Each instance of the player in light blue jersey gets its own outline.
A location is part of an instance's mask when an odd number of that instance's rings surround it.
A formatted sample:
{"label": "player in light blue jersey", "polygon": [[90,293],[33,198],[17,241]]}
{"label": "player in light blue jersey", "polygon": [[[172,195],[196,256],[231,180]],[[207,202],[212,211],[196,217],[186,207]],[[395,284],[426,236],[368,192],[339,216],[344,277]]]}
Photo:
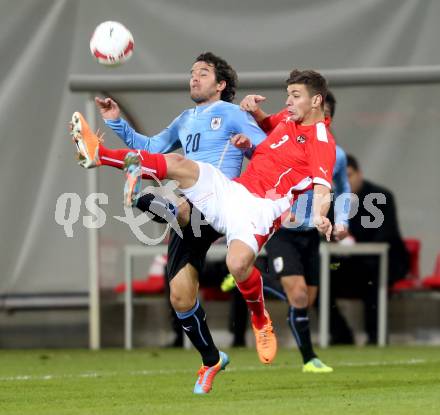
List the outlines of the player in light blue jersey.
{"label": "player in light blue jersey", "polygon": [[230,139],[234,134],[242,133],[252,137],[254,146],[259,144],[266,136],[251,116],[237,105],[221,100],[197,105],[196,107],[186,110],[175,119],[168,127],[158,134],[150,137],[137,133],[122,117],[115,120],[105,120],[106,125],[112,128],[116,133],[130,148],[144,150],[154,153],[167,153],[181,147],[185,156],[190,159],[209,163],[217,167],[229,178],[235,178],[240,174],[243,160],[243,152],[230,144]]}
{"label": "player in light blue jersey", "polygon": [[[309,324],[308,309],[315,303],[319,282],[319,249],[320,237],[311,219],[313,192],[303,193],[292,207],[294,222],[287,225],[276,232],[266,245],[267,261],[269,275],[263,276],[264,290],[289,303],[288,316],[287,320],[303,358],[303,371],[314,373],[328,373],[334,370],[319,360],[312,347]],[[347,160],[345,152],[341,147],[336,146],[336,161],[333,173],[335,207],[335,228],[334,237],[339,240],[344,238],[347,234],[350,205],[350,187],[346,172]],[[285,116],[284,112],[269,117],[258,105],[266,98],[259,95],[249,95],[241,102],[241,107],[251,112],[259,123],[265,128],[271,128]],[[335,111],[336,100],[329,90],[324,103],[324,116],[332,119]]]}
{"label": "player in light blue jersey", "polygon": [[[233,135],[241,133],[251,138],[253,146],[258,145],[266,136],[249,114],[233,103],[237,81],[236,73],[227,62],[208,51],[197,57],[192,67],[189,85],[191,98],[195,102],[196,106],[183,112],[165,129],[158,134],[149,137],[138,133],[124,120],[120,116],[120,111],[116,103],[109,98],[95,100],[106,123],[130,148],[157,153],[166,153],[181,147],[187,159],[206,162],[218,167],[228,178],[234,178],[240,174],[244,153],[230,144],[230,139]],[[171,228],[168,249],[167,275],[170,287],[170,301],[185,332],[201,355],[203,363],[193,392],[201,394],[210,392],[215,375],[228,364],[229,360],[227,355],[216,348],[206,322],[206,315],[197,298],[198,290],[198,277],[204,265],[206,254],[211,244],[221,236],[209,224],[200,227],[201,236],[195,237],[190,221],[191,206],[185,202],[179,205],[177,216],[183,232],[183,239]],[[158,213],[157,207],[164,206],[163,218],[157,220],[165,222],[174,208],[166,200],[149,195],[144,195],[137,200],[137,207],[144,211]],[[120,160],[107,161],[110,165],[113,161],[116,167],[123,167]]]}

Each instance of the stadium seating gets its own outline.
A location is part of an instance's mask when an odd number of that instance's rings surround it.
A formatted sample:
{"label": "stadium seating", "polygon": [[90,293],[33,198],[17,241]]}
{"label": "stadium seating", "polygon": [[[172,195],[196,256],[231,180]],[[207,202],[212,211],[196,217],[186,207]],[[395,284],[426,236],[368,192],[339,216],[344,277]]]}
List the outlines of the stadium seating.
{"label": "stadium seating", "polygon": [[406,277],[397,281],[392,285],[391,289],[391,293],[397,293],[406,291],[417,290],[423,289],[422,282],[420,276],[420,260],[421,240],[413,238],[408,238],[403,240],[407,250],[409,254],[409,271]]}
{"label": "stadium seating", "polygon": [[[145,279],[133,279],[132,284],[132,290],[133,294],[141,296],[144,295],[150,295],[161,294],[165,292],[165,274],[164,272],[167,259],[166,255],[156,255]],[[230,299],[230,293],[221,292],[220,287],[208,286],[206,287],[200,287],[200,291],[203,299],[206,301],[226,301]],[[114,288],[114,292],[118,294],[124,293],[126,289],[126,283],[120,283]]]}
{"label": "stadium seating", "polygon": [[[420,262],[421,240],[414,238],[408,238],[404,240],[410,259],[410,265],[408,274],[405,278],[397,281],[393,284],[390,290],[392,294],[414,291],[420,291],[432,289],[440,289],[440,253],[438,254],[432,275],[427,276],[422,280],[420,274]],[[165,276],[163,270],[166,263],[166,255],[158,255],[154,260],[152,265],[146,278],[141,280],[134,279],[132,285],[132,290],[135,295],[149,295],[160,294],[165,291]],[[216,287],[201,287],[201,293],[204,300],[224,301],[229,299],[230,295],[221,291]],[[125,284],[121,283],[114,288],[115,293],[121,294],[125,292]]]}
{"label": "stadium seating", "polygon": [[[160,294],[164,293],[165,289],[165,267],[167,259],[166,255],[157,255],[154,259],[152,264],[145,279],[140,280],[136,279],[133,279],[132,284],[132,290],[133,294],[138,295],[147,295]],[[115,292],[119,294],[124,293],[126,289],[126,283],[119,283],[114,289]]]}
{"label": "stadium seating", "polygon": [[423,280],[422,284],[424,288],[431,289],[440,289],[440,251],[437,256],[433,272],[433,274],[425,277]]}

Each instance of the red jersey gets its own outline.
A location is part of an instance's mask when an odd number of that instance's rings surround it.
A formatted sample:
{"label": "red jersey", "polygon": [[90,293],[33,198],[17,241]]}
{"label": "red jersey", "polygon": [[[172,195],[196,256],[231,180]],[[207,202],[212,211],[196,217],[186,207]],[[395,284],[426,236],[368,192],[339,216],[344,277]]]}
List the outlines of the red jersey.
{"label": "red jersey", "polygon": [[275,114],[272,114],[268,116],[259,123],[259,125],[264,132],[268,135],[269,135],[276,126],[282,121],[288,118],[289,114],[287,108],[286,108]]}
{"label": "red jersey", "polygon": [[328,127],[329,120],[322,121],[312,125],[304,126],[289,120],[287,110],[265,118],[262,124],[263,129],[272,130],[265,140],[257,146],[245,171],[236,181],[242,184],[251,192],[259,196],[274,199],[292,192],[299,193],[312,188],[314,184],[321,184],[331,188],[332,179],[336,153],[335,141]]}

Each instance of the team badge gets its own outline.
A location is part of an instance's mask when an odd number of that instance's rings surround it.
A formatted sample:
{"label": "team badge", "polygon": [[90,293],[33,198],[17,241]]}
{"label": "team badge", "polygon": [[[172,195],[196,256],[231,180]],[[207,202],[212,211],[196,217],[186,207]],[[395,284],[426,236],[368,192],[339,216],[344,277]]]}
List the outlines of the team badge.
{"label": "team badge", "polygon": [[211,120],[211,129],[214,130],[218,130],[221,126],[222,118],[220,117],[213,117]]}
{"label": "team badge", "polygon": [[283,270],[284,266],[283,259],[282,257],[278,257],[273,260],[273,265],[276,273],[280,273]]}
{"label": "team badge", "polygon": [[306,139],[306,137],[302,135],[299,135],[296,139],[297,142],[302,144],[305,143]]}

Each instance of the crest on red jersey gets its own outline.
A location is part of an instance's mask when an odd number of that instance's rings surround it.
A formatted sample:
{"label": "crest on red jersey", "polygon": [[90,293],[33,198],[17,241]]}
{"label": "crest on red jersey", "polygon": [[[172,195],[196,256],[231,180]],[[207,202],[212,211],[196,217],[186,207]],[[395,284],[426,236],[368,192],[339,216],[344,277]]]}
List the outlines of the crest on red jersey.
{"label": "crest on red jersey", "polygon": [[306,139],[306,137],[302,135],[298,135],[300,136],[297,136],[296,141],[299,143],[303,143],[301,144],[305,143]]}
{"label": "crest on red jersey", "polygon": [[222,119],[221,117],[213,117],[211,120],[211,129],[213,130],[217,130],[219,129],[221,125]]}

